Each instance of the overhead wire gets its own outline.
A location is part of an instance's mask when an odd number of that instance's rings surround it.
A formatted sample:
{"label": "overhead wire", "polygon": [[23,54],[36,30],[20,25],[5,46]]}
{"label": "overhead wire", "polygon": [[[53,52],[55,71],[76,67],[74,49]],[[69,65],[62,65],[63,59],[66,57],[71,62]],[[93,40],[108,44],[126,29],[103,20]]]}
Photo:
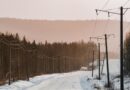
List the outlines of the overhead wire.
{"label": "overhead wire", "polygon": [[97,25],[97,21],[98,15],[96,15],[95,22],[94,23],[94,27],[92,33],[94,36],[95,32]]}
{"label": "overhead wire", "polygon": [[[110,18],[109,14],[108,12],[108,18],[106,22],[104,28],[105,26],[103,34],[106,34],[106,30],[107,30],[109,23],[109,19],[110,21],[109,16]],[[102,63],[102,68],[101,73],[103,73],[103,69],[104,63],[106,57],[104,55]],[[104,6],[106,6],[109,2],[111,0],[108,0]],[[110,10],[114,10],[119,8],[111,8],[113,9],[108,9]],[[104,23],[104,22],[103,21],[103,23]],[[104,48],[105,50],[105,47]]]}
{"label": "overhead wire", "polygon": [[111,11],[112,10],[116,10],[120,8],[121,7],[119,7],[115,8],[105,9]]}
{"label": "overhead wire", "polygon": [[107,0],[101,9],[103,9],[107,6],[110,1],[111,0]]}
{"label": "overhead wire", "polygon": [[[111,49],[112,47],[111,52],[115,52],[116,50],[116,48],[112,46]],[[112,36],[113,36],[113,38],[117,37],[115,36],[116,32],[115,34],[113,33],[114,34],[109,34],[108,37]],[[110,16],[108,16],[108,21],[107,28],[110,22]],[[116,20],[116,17],[112,18],[115,20]],[[117,9],[121,9],[119,8],[114,8]],[[114,10],[114,9],[113,8],[113,10]],[[116,23],[116,22],[115,21],[115,23]],[[108,30],[109,30],[109,29],[108,28]],[[109,35],[110,35],[111,36],[109,36]],[[113,43],[113,42],[112,41],[112,43]]]}
{"label": "overhead wire", "polygon": [[[110,18],[108,17],[104,30],[104,33],[106,33],[106,30],[109,24],[109,22]],[[102,9],[104,9],[106,7],[110,0],[107,0],[107,1],[104,5]],[[112,8],[107,10],[115,10],[119,9],[119,7],[117,8]],[[97,17],[96,18],[96,23],[94,27],[95,28],[96,28],[97,24]],[[99,13],[97,13],[97,15],[98,16]],[[92,31],[94,32],[95,29]],[[113,50],[114,50],[114,49],[113,48]]]}
{"label": "overhead wire", "polygon": [[[124,8],[128,4],[130,0],[128,0],[124,3],[122,5]],[[125,15],[128,10],[128,9],[125,9],[123,13]],[[115,52],[116,51],[116,48],[115,47],[113,47],[112,52]],[[130,23],[128,23],[128,25],[124,29],[125,30],[128,29],[129,25],[130,25]],[[117,8],[117,9],[120,9],[120,7]],[[111,10],[111,9],[108,9],[108,10]],[[116,9],[116,8],[115,8]]]}
{"label": "overhead wire", "polygon": [[[130,23],[128,23],[124,29],[125,30],[129,29]],[[123,7],[127,5],[128,4],[130,0],[128,0],[124,3]],[[123,14],[126,15],[126,12],[129,10],[127,9],[126,8]]]}
{"label": "overhead wire", "polygon": [[[107,0],[105,3],[100,9],[104,10],[105,7],[109,4],[110,0]],[[100,14],[100,12],[97,13]]]}
{"label": "overhead wire", "polygon": [[104,32],[103,34],[106,34],[106,30],[107,30],[109,23],[109,19],[110,21],[109,16],[108,18],[105,25]]}
{"label": "overhead wire", "polygon": [[[103,9],[109,4],[110,0],[107,0],[104,5],[103,5],[101,9]],[[98,14],[100,13],[96,12],[97,15],[96,16],[98,16]],[[96,18],[96,25],[97,23],[97,17]],[[108,23],[108,22],[107,21],[107,23]],[[107,25],[106,24],[106,26],[107,26]],[[96,29],[96,26],[95,27]]]}
{"label": "overhead wire", "polygon": [[[125,30],[129,29],[130,27],[130,23],[128,21],[128,23],[124,29]],[[127,0],[124,4],[123,6],[126,6],[129,2],[130,0]],[[125,13],[129,10],[127,8],[124,13],[125,16],[127,14]]]}
{"label": "overhead wire", "polygon": [[[94,26],[92,33],[93,36],[94,34],[97,26],[98,14],[100,13],[97,13],[95,21]],[[107,0],[104,5],[103,5],[101,9],[103,9],[107,6],[110,1],[111,0]]]}
{"label": "overhead wire", "polygon": [[[100,13],[96,12],[96,19],[94,25],[94,26],[92,33],[94,37],[95,31],[97,27],[98,15]],[[111,0],[107,0],[104,5],[103,5],[101,9],[103,9],[107,6],[110,1]]]}
{"label": "overhead wire", "polygon": [[[126,0],[128,1],[122,6],[126,6],[130,0]],[[120,8],[113,8],[111,9],[107,9],[109,10],[113,10],[118,9]],[[108,27],[108,23],[109,23],[107,20],[106,27],[105,28],[107,28]],[[124,13],[124,15],[127,11],[127,8]],[[127,28],[130,24],[130,23],[127,25]],[[106,29],[104,31],[105,34],[107,32],[105,31]],[[113,47],[114,48],[113,50],[113,52],[115,48]],[[105,2],[107,3],[109,2]],[[106,5],[107,5],[108,4],[106,4]],[[99,13],[98,12],[98,14],[99,14]],[[109,18],[108,19],[109,21]]]}
{"label": "overhead wire", "polygon": [[[124,7],[128,4],[130,0],[128,0],[123,4],[121,5]],[[113,10],[120,9],[120,7],[116,7],[118,8],[113,8],[107,9],[105,10],[110,10],[108,11]],[[126,9],[125,13],[127,11]]]}
{"label": "overhead wire", "polygon": [[128,33],[128,30],[130,33],[130,22],[128,21],[126,20],[128,19],[123,20],[125,21],[124,32],[124,34]]}
{"label": "overhead wire", "polygon": [[123,7],[127,5],[128,4],[130,0],[127,0],[123,5]]}

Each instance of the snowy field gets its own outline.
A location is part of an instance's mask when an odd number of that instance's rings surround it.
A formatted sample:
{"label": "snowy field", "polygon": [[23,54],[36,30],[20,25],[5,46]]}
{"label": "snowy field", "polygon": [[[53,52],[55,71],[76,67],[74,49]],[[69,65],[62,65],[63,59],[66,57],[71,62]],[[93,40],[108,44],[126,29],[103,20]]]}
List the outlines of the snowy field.
{"label": "snowy field", "polygon": [[[106,72],[106,68],[105,67],[103,71],[104,75],[102,75],[102,79],[100,81],[95,78],[98,76],[98,69],[94,70],[94,78],[91,77],[92,72],[90,71],[77,71],[68,73],[58,74],[46,75],[38,76],[31,78],[30,77],[30,81],[18,81],[14,83],[9,86],[9,85],[0,86],[0,90],[106,90],[108,89],[104,89],[105,84],[107,84]],[[110,60],[110,78],[113,84],[113,86],[114,90],[120,90],[120,86],[119,71],[120,71],[119,68],[120,68],[119,64],[119,60]],[[126,88],[129,88],[130,84],[129,85],[130,80],[128,78],[124,78],[126,79],[125,82],[126,85],[125,86],[126,89],[124,90],[130,90]],[[107,65],[103,66],[106,67],[106,66]]]}

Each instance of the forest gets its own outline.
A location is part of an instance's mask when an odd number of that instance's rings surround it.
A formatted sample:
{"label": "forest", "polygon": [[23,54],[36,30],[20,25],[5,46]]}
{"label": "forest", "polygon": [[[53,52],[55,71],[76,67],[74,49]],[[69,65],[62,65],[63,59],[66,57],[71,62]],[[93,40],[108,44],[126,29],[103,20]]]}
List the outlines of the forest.
{"label": "forest", "polygon": [[126,38],[124,44],[124,74],[126,75],[130,75],[130,33],[127,33]]}
{"label": "forest", "polygon": [[2,83],[8,80],[9,84],[17,80],[29,80],[29,77],[32,77],[37,75],[54,73],[58,73],[69,72],[73,71],[78,70],[83,66],[87,66],[92,60],[92,52],[93,50],[97,51],[97,47],[95,43],[91,42],[89,42],[85,43],[84,41],[67,43],[68,42],[58,42],[50,43],[46,41],[43,43],[36,43],[35,40],[31,42],[26,39],[26,37],[20,38],[18,33],[14,34],[8,33],[0,33],[0,82],[1,80],[0,84],[4,84]]}

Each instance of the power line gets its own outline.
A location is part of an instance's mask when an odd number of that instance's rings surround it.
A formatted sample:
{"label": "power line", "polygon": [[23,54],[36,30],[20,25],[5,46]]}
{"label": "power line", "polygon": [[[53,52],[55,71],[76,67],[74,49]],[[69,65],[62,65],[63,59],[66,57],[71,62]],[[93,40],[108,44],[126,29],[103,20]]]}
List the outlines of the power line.
{"label": "power line", "polygon": [[[97,12],[96,19],[94,25],[93,32],[92,32],[94,36],[94,34],[95,30],[97,26],[98,14]],[[111,0],[107,0],[104,5],[103,5],[101,9],[103,9],[107,6],[110,1]]]}
{"label": "power line", "polygon": [[123,5],[123,7],[127,5],[130,0],[127,0]]}
{"label": "power line", "polygon": [[104,9],[108,4],[110,0],[107,0],[101,9]]}
{"label": "power line", "polygon": [[112,10],[116,10],[120,8],[118,7],[119,8],[115,8],[105,9],[111,11]]}
{"label": "power line", "polygon": [[[110,0],[107,0],[104,5],[103,5],[101,9],[103,10],[108,4]],[[97,15],[98,15],[98,14],[97,13]]]}
{"label": "power line", "polygon": [[[120,86],[121,90],[124,90],[124,79],[123,66],[124,66],[123,63],[123,55],[124,57],[123,50],[123,16],[126,12],[128,9],[130,9],[130,8],[124,8],[121,6],[120,9],[120,13],[112,12],[106,10],[97,10],[96,8],[96,14],[98,11],[103,12],[105,12],[109,14],[109,13],[114,14],[120,15],[120,68],[121,66],[120,71],[120,75],[121,75],[120,79],[121,81]],[[125,13],[124,11],[125,9]],[[126,9],[127,9],[127,10],[126,11]]]}
{"label": "power line", "polygon": [[110,87],[110,83],[109,74],[109,67],[108,54],[108,49],[107,38],[107,34],[105,34],[105,41],[106,53],[106,58],[107,70],[107,75],[108,83],[108,87]]}
{"label": "power line", "polygon": [[[105,40],[106,52],[106,57],[107,71],[107,75],[108,83],[108,87],[110,87],[110,83],[109,72],[109,66],[108,55],[108,51],[107,38],[110,38],[108,37],[115,35],[113,34],[105,34],[104,36],[106,37],[101,36],[97,37],[90,37],[90,41],[92,39],[96,39],[99,40],[99,39],[103,40],[101,39]],[[98,43],[99,51],[99,81],[100,79],[100,43]],[[101,71],[102,71],[102,70],[101,69]],[[92,75],[93,75],[93,74],[92,73]]]}
{"label": "power line", "polygon": [[[125,27],[124,30],[130,29],[129,28],[130,24],[127,20],[127,19],[124,20],[128,23]],[[127,8],[125,11],[125,15],[126,17],[126,13],[128,10]]]}
{"label": "power line", "polygon": [[[98,79],[100,80],[101,79],[101,74],[100,71],[102,70],[100,69],[100,62],[101,60],[100,60],[101,59],[100,56],[101,54],[100,54],[101,52],[100,51],[102,51],[100,50],[101,48],[100,48],[101,44],[98,42],[98,64],[99,64],[99,69],[98,69],[99,76]],[[100,39],[100,37],[90,37],[90,41],[91,41],[91,39],[96,39],[98,41],[98,39]],[[94,68],[94,65],[92,65],[92,77],[93,77],[93,68]],[[92,63],[94,63],[94,60],[93,61]],[[94,58],[93,59],[94,59]]]}
{"label": "power line", "polygon": [[96,15],[96,18],[94,19],[96,19],[94,23],[94,27],[92,33],[94,35],[96,27],[97,27],[97,21],[98,15]]}
{"label": "power line", "polygon": [[109,20],[109,16],[106,22],[106,24],[104,30],[104,34],[105,34],[107,29],[108,29]]}

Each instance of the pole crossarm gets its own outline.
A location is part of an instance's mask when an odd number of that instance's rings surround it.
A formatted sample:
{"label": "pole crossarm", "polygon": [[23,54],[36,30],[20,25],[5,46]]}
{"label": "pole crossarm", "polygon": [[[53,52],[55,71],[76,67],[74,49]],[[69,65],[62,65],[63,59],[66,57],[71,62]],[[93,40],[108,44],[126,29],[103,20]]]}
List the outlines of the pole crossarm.
{"label": "pole crossarm", "polygon": [[115,14],[120,15],[120,13],[112,12],[107,10],[103,10],[95,9],[97,14],[99,13],[97,12],[105,12],[109,14],[107,15],[111,14]]}
{"label": "pole crossarm", "polygon": [[107,38],[111,37],[115,38],[115,34],[106,34]]}
{"label": "pole crossarm", "polygon": [[97,37],[90,37],[90,42],[92,38],[93,39],[96,39],[98,41],[102,39],[106,39],[105,38]]}
{"label": "pole crossarm", "polygon": [[[123,16],[127,11],[129,9],[130,9],[130,8],[124,8],[123,7],[122,5],[120,8],[120,13],[108,11],[109,10],[100,10],[96,9],[96,13],[98,16],[98,12],[103,12],[108,13],[108,16],[111,14],[109,13],[114,14],[120,15],[120,76],[121,74],[120,79],[120,89],[123,90],[124,90],[124,75],[123,68],[124,64],[123,61],[124,57],[123,59],[124,54],[123,56],[124,52],[123,54]],[[107,37],[107,36],[106,35],[106,37]]]}
{"label": "pole crossarm", "polygon": [[[97,41],[101,40],[105,40],[104,35],[102,36],[94,37],[90,37],[90,41],[93,39],[97,39]],[[116,34],[106,34],[108,38],[112,36],[113,36],[114,39],[115,35]]]}
{"label": "pole crossarm", "polygon": [[[120,15],[120,13],[117,13],[117,12],[112,12],[108,10],[100,10],[100,9],[95,9],[96,12],[98,16],[98,12],[105,12],[108,13],[108,16],[110,16],[110,14],[116,14],[116,15]],[[126,12],[128,11],[128,9],[130,9],[130,7],[127,8],[122,8],[126,10],[123,13],[124,16]],[[111,10],[111,9],[110,10]]]}
{"label": "pole crossarm", "polygon": [[123,12],[123,16],[130,8],[122,8],[126,10]]}
{"label": "pole crossarm", "polygon": [[126,8],[122,8],[125,9],[130,9],[130,7]]}

